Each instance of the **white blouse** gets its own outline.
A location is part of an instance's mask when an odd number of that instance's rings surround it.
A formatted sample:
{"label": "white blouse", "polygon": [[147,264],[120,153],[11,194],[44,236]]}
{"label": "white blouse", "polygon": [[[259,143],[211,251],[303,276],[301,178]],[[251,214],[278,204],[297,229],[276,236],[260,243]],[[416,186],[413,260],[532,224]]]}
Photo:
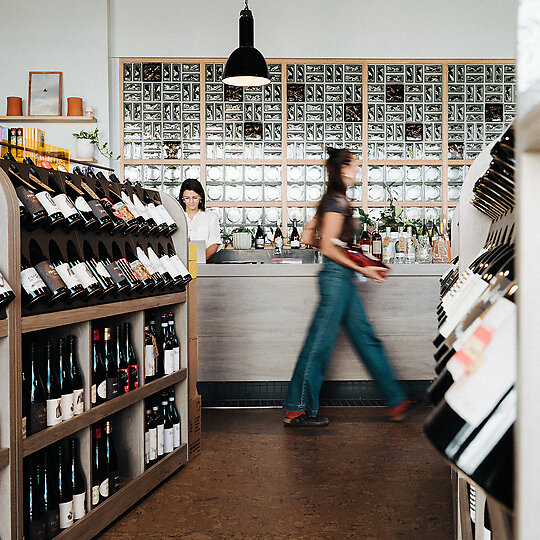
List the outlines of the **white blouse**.
{"label": "white blouse", "polygon": [[190,241],[205,241],[205,248],[207,248],[213,244],[218,244],[218,249],[220,249],[222,243],[218,218],[214,212],[208,211],[200,211],[192,218],[189,217],[187,213],[185,213],[188,227],[188,234]]}

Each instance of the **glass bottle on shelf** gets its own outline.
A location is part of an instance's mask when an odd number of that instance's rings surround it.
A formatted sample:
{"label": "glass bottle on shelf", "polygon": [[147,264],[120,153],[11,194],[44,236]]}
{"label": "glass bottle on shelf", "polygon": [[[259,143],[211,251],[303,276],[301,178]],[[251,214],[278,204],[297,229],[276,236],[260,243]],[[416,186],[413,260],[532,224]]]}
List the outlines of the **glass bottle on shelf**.
{"label": "glass bottle on shelf", "polygon": [[107,250],[104,244],[100,242],[98,246],[98,252],[100,263],[101,261],[110,275],[116,287],[116,295],[130,291],[130,283],[115,261],[111,259]]}
{"label": "glass bottle on shelf", "polygon": [[284,242],[282,233],[281,228],[277,224],[274,234],[273,242],[274,244],[274,253],[277,255],[281,255]]}
{"label": "glass bottle on shelf", "polygon": [[174,319],[174,315],[171,311],[168,315],[169,332],[170,340],[173,351],[173,371],[178,371],[180,368],[180,344],[176,332]]}
{"label": "glass bottle on shelf", "polygon": [[31,240],[29,248],[30,256],[30,262],[37,272],[43,281],[47,286],[51,293],[47,300],[47,304],[52,304],[70,297],[69,289],[49,260],[46,258],[41,249],[35,240]]}
{"label": "glass bottle on shelf", "polygon": [[145,325],[145,340],[144,359],[144,363],[145,383],[151,382],[155,378],[156,374],[156,356],[155,351],[156,349],[155,338],[150,331],[150,327]]}
{"label": "glass bottle on shelf", "polygon": [[128,322],[124,322],[124,342],[123,347],[124,357],[128,366],[128,370],[129,390],[135,390],[139,385],[138,364],[131,338],[131,324]]}
{"label": "glass bottle on shelf", "polygon": [[109,481],[109,495],[112,495],[119,490],[119,464],[118,457],[112,438],[112,429],[110,420],[106,421],[104,446],[105,450],[108,477]]}
{"label": "glass bottle on shelf", "polygon": [[81,229],[85,231],[90,231],[98,229],[100,225],[96,216],[89,203],[89,198],[82,189],[77,186],[69,174],[65,173],[63,176],[67,196],[72,200],[74,205],[82,219]]}
{"label": "glass bottle on shelf", "polygon": [[73,521],[76,521],[82,518],[86,513],[86,479],[80,461],[80,449],[79,440],[75,437],[71,437],[70,442],[71,470],[73,494]]}
{"label": "glass bottle on shelf", "polygon": [[394,244],[391,240],[391,227],[386,227],[385,237],[382,242],[382,262],[386,264],[390,264],[393,260],[393,250]]}
{"label": "glass bottle on shelf", "polygon": [[101,354],[100,345],[100,331],[96,329],[93,332],[93,357],[92,374],[91,401],[92,405],[99,405],[107,400],[107,376],[106,367]]}
{"label": "glass bottle on shelf", "polygon": [[66,454],[64,444],[61,442],[58,446],[58,460],[57,464],[59,492],[60,514],[60,530],[66,529],[73,525],[73,490],[71,472],[71,468],[68,464],[68,457]]}
{"label": "glass bottle on shelf", "polygon": [[61,399],[62,395],[59,377],[59,372],[58,359],[54,353],[53,344],[52,340],[48,340],[46,344],[46,359],[47,381],[47,427],[54,426],[62,422],[62,406]]}
{"label": "glass bottle on shelf", "polygon": [[169,407],[170,413],[173,423],[173,433],[174,441],[173,445],[175,449],[180,446],[181,442],[181,423],[180,418],[175,402],[175,393],[174,388],[171,388],[169,392]]}
{"label": "glass bottle on shelf", "polygon": [[120,394],[129,393],[129,365],[123,351],[122,345],[121,326],[116,324],[116,360],[118,367],[118,393]]}
{"label": "glass bottle on shelf", "polygon": [[45,529],[47,538],[53,538],[59,534],[60,530],[60,512],[58,487],[55,481],[55,471],[54,462],[52,459],[52,448],[48,447],[41,455],[41,491],[43,495],[45,514]]}
{"label": "glass bottle on shelf", "polygon": [[363,226],[363,230],[362,234],[360,238],[360,245],[363,253],[367,255],[370,255],[371,245],[371,236],[367,229],[367,222],[364,222]]}
{"label": "glass bottle on shelf", "polygon": [[168,315],[164,313],[161,317],[161,334],[160,349],[162,353],[163,357],[163,371],[162,375],[168,375],[174,372],[174,352],[170,337]]}
{"label": "glass bottle on shelf", "polygon": [[74,411],[74,397],[73,392],[72,369],[70,358],[66,353],[65,338],[58,338],[57,343],[59,371],[60,378],[61,396],[62,418],[63,421],[68,420],[73,417]]}
{"label": "glass bottle on shelf", "polygon": [[75,206],[73,200],[62,189],[58,181],[56,174],[52,171],[50,171],[48,177],[48,184],[53,189],[55,194],[52,195],[53,200],[64,216],[63,230],[68,231],[76,227],[83,228],[83,218]]}
{"label": "glass bottle on shelf", "polygon": [[299,249],[301,246],[300,239],[300,235],[297,228],[297,221],[295,218],[293,221],[293,225],[290,238],[290,245],[291,249]]}
{"label": "glass bottle on shelf", "polygon": [[86,263],[81,257],[74,243],[68,240],[67,249],[67,253],[68,261],[74,274],[75,274],[87,293],[87,298],[88,298],[103,291],[99,283],[94,276]]}
{"label": "glass bottle on shelf", "polygon": [[412,264],[416,262],[416,247],[415,242],[416,238],[413,235],[413,230],[411,226],[408,226],[407,231],[407,247],[406,252],[405,263]]}
{"label": "glass bottle on shelf", "polygon": [[83,245],[83,253],[85,262],[101,288],[99,295],[102,297],[106,296],[112,293],[116,294],[117,290],[111,275],[101,260],[96,257],[93,249],[88,241],[85,241]]}
{"label": "glass bottle on shelf", "polygon": [[118,396],[118,366],[112,349],[111,338],[111,329],[106,327],[103,331],[104,340],[103,353],[106,368],[107,394],[107,401]]}
{"label": "glass bottle on shelf", "polygon": [[401,264],[405,262],[406,252],[406,248],[407,246],[405,237],[403,235],[403,227],[399,227],[398,238],[395,244],[395,263]]}
{"label": "glass bottle on shelf", "polygon": [[162,415],[164,419],[164,455],[171,453],[174,449],[174,428],[173,419],[170,414],[170,410],[168,398],[166,392],[163,392],[161,398],[161,407]]}
{"label": "glass bottle on shelf", "polygon": [[255,237],[255,249],[264,249],[265,239],[264,231],[263,231],[262,227],[262,223],[259,222],[256,232]]}
{"label": "glass bottle on shelf", "polygon": [[71,366],[72,379],[73,385],[74,416],[84,413],[84,386],[82,374],[77,356],[77,337],[74,335],[69,335],[67,338],[68,347],[67,352]]}
{"label": "glass bottle on shelf", "polygon": [[52,240],[49,245],[49,249],[50,261],[65,284],[68,288],[70,294],[69,301],[84,298],[87,294],[87,292],[74,272],[68,262],[65,261],[56,242]]}
{"label": "glass bottle on shelf", "polygon": [[39,357],[39,349],[36,341],[32,340],[30,344],[30,391],[28,427],[27,431],[29,435],[39,432],[47,427],[47,391],[42,378]]}
{"label": "glass bottle on shelf", "polygon": [[373,257],[379,260],[383,260],[383,246],[382,237],[379,231],[379,224],[380,223],[376,222],[375,229],[374,233],[372,234],[371,241],[371,252]]}

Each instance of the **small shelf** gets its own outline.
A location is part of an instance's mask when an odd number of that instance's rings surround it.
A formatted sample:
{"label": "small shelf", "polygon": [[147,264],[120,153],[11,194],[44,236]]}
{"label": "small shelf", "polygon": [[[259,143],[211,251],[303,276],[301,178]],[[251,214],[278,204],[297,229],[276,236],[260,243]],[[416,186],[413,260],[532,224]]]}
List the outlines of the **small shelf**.
{"label": "small shelf", "polygon": [[36,123],[97,123],[97,119],[95,117],[81,116],[70,116],[48,115],[35,115],[31,116],[25,115],[23,116],[0,116],[0,121],[3,122]]}
{"label": "small shelf", "polygon": [[9,448],[1,448],[0,451],[0,469],[2,469],[8,466],[10,461],[9,452]]}
{"label": "small shelf", "polygon": [[140,401],[186,379],[188,371],[184,368],[176,372],[158,379],[142,386],[131,392],[124,394],[102,404],[92,408],[79,415],[56,426],[47,428],[26,438],[23,442],[23,455],[26,456],[38,451],[68,436]]}
{"label": "small shelf", "polygon": [[140,501],[142,497],[148,493],[181,467],[187,463],[187,443],[180,445],[177,449],[136,478],[130,481],[117,492],[56,537],[64,540],[71,539],[82,540],[94,538],[104,527],[103,523],[109,523]]}
{"label": "small shelf", "polygon": [[97,163],[97,159],[95,158],[86,158],[74,157],[70,157],[70,161],[75,161],[87,163]]}
{"label": "small shelf", "polygon": [[8,321],[7,319],[4,319],[0,320],[0,338],[5,337],[7,337],[8,333]]}
{"label": "small shelf", "polygon": [[55,327],[78,323],[90,320],[114,316],[173,304],[186,302],[186,292],[178,292],[163,295],[141,298],[105,304],[65,310],[56,312],[33,315],[29,315],[22,317],[22,332],[25,333],[37,331]]}

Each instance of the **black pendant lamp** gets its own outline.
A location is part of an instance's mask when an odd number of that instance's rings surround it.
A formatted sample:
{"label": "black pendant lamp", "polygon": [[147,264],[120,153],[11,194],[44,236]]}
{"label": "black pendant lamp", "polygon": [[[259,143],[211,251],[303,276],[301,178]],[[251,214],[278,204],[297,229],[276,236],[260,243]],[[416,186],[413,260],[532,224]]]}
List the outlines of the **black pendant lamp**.
{"label": "black pendant lamp", "polygon": [[270,77],[267,63],[264,57],[254,46],[254,21],[252,13],[248,6],[247,0],[245,0],[245,8],[240,12],[239,27],[239,47],[231,53],[226,63],[223,74],[222,80],[225,84],[237,86],[262,86],[270,83]]}

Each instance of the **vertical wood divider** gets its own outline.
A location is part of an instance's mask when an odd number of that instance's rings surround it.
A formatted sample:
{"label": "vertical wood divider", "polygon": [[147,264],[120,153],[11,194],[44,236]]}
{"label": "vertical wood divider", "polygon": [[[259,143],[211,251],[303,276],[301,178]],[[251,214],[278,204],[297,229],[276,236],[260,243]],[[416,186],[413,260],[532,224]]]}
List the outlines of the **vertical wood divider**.
{"label": "vertical wood divider", "polygon": [[443,217],[448,217],[448,123],[449,125],[448,118],[448,62],[443,62],[443,107],[442,148],[442,211]]}
{"label": "vertical wood divider", "polygon": [[119,135],[120,145],[120,168],[121,180],[125,180],[125,165],[124,142],[124,83],[123,78],[125,58],[119,58],[119,97],[120,101],[119,108],[119,121],[120,131]]}
{"label": "vertical wood divider", "polygon": [[206,194],[206,164],[207,158],[206,139],[207,141],[206,132],[206,62],[202,61],[199,65],[200,67],[200,180]]}
{"label": "vertical wood divider", "polygon": [[288,150],[287,145],[287,62],[281,62],[281,98],[282,120],[282,157],[281,161],[282,177],[282,195],[281,199],[282,217],[282,231],[285,237],[288,237],[288,231],[287,227],[288,219],[288,209],[287,205],[288,201],[287,192],[288,185],[287,154]]}
{"label": "vertical wood divider", "polygon": [[362,208],[367,214],[368,210],[368,198],[369,182],[368,151],[368,62],[363,62],[362,65]]}

